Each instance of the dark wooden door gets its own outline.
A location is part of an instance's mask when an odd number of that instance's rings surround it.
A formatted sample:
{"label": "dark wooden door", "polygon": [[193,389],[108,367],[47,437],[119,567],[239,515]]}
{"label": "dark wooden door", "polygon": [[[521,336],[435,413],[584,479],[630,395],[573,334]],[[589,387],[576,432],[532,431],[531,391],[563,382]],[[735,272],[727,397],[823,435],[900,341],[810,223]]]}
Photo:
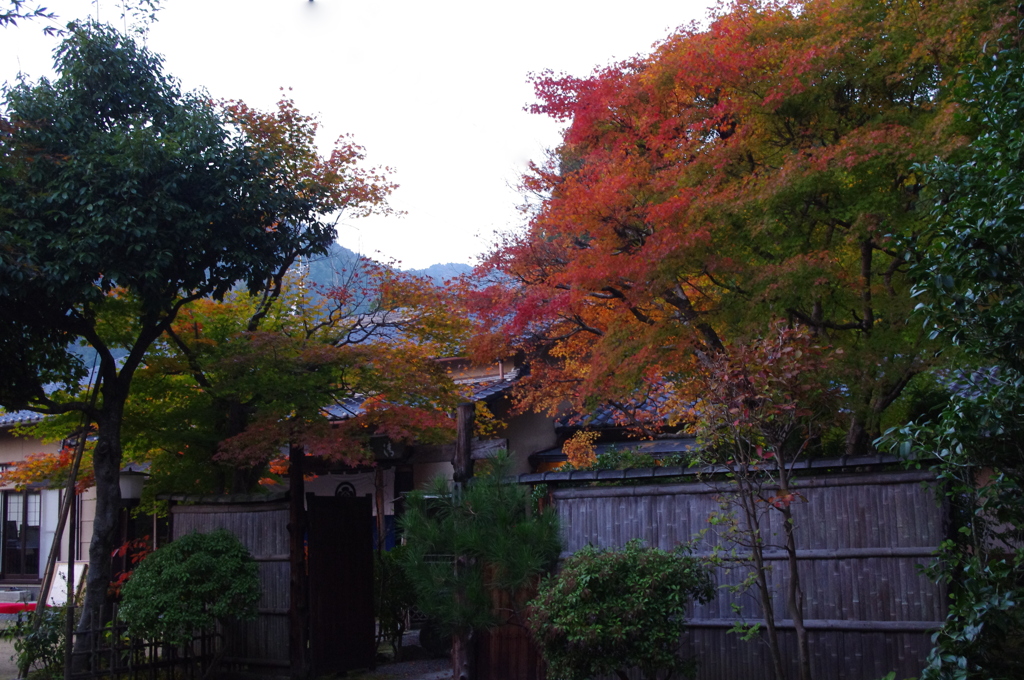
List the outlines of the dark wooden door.
{"label": "dark wooden door", "polygon": [[315,676],[325,675],[372,667],[375,661],[373,598],[372,512],[371,499],[367,497],[328,497],[309,494],[307,498],[308,524],[308,559],[310,602],[310,648],[312,667]]}

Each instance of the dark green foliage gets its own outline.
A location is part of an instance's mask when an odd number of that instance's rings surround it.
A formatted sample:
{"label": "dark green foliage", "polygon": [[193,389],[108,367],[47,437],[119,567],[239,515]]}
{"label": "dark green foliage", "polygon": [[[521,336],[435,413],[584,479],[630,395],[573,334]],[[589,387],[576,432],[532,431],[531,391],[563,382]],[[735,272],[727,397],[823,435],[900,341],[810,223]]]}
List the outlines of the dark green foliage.
{"label": "dark green foliage", "polygon": [[646,679],[653,680],[663,671],[669,676],[675,673],[693,674],[696,661],[680,656],[680,637],[685,629],[686,608],[691,601],[708,602],[715,595],[708,565],[681,548],[673,552],[644,547],[639,539],[633,539],[621,550],[599,550],[589,546],[568,558],[559,574],[543,580],[537,598],[531,602],[529,626],[550,668],[550,676],[559,680],[586,680],[595,676],[616,673],[622,677],[631,667],[639,668]]}
{"label": "dark green foliage", "polygon": [[207,534],[192,533],[156,550],[141,562],[123,588],[120,617],[128,625],[130,635],[184,645],[196,631],[212,628],[218,621],[255,619],[260,595],[260,587],[256,562],[236,537],[228,531],[221,529]]}
{"label": "dark green foliage", "polygon": [[943,628],[935,635],[935,645],[923,679],[1002,680],[1024,677],[1024,452],[1024,129],[1020,126],[1024,116],[1024,56],[1009,36],[1001,47],[965,74],[967,83],[960,94],[968,127],[976,136],[965,157],[924,167],[936,198],[933,223],[922,237],[928,248],[913,270],[923,302],[918,307],[935,336],[946,336],[970,363],[948,377],[951,398],[940,413],[886,434],[885,443],[919,465],[931,459],[954,516],[956,532],[944,545],[929,573],[950,586],[950,612]]}
{"label": "dark green foliage", "polygon": [[391,551],[376,552],[374,578],[375,614],[378,626],[377,646],[386,641],[391,645],[395,653],[396,661],[400,656],[402,638],[405,631],[405,621],[409,611],[415,603],[415,591],[402,566],[402,555],[408,549],[403,545],[397,545]]}
{"label": "dark green foliage", "polygon": [[103,337],[103,345],[131,348],[134,335],[172,317],[183,298],[221,297],[239,282],[256,291],[299,253],[321,252],[333,240],[334,230],[316,215],[317,206],[276,180],[276,158],[255,151],[240,134],[232,134],[206,93],[182,93],[176,81],[162,72],[162,58],[109,27],[79,23],[55,53],[57,80],[19,81],[4,91],[4,116],[0,118],[0,290],[6,312],[0,326],[0,346],[11,367],[26,374],[3,372],[0,397],[16,407],[39,395],[34,386],[56,378],[70,378],[82,366],[65,348],[80,335],[96,345],[97,309],[115,288],[133,299],[141,328],[121,329],[121,338]]}
{"label": "dark green foliage", "polygon": [[953,343],[984,356],[985,360],[997,360],[1018,372],[1024,372],[1024,236],[1024,131],[1019,122],[1024,119],[1024,90],[1020,85],[1024,72],[1024,61],[1018,48],[1012,47],[995,52],[967,74],[966,90],[960,94],[969,115],[968,123],[980,133],[970,146],[968,157],[958,162],[936,162],[924,168],[931,180],[929,187],[936,195],[935,219],[923,236],[929,243],[927,253],[914,272],[919,282],[914,292],[931,294],[917,309],[929,315],[926,324],[934,326],[933,334],[947,334]]}
{"label": "dark green foliage", "polygon": [[[87,23],[70,26],[68,36],[55,53],[56,80],[19,81],[0,92],[0,349],[0,406],[10,410],[29,408],[51,413],[82,411],[98,427],[93,459],[97,498],[85,607],[86,625],[106,596],[120,508],[117,471],[121,468],[121,426],[131,382],[150,346],[170,327],[183,304],[206,297],[220,298],[237,287],[258,293],[280,278],[296,257],[323,252],[336,236],[331,221],[324,217],[338,207],[285,181],[287,159],[257,144],[239,128],[232,129],[206,93],[182,93],[177,82],[162,71],[162,58],[109,26]],[[86,368],[71,346],[80,342],[94,349],[101,388],[95,407],[74,395]],[[64,395],[49,393],[52,382],[70,388]]]}
{"label": "dark green foliage", "polygon": [[[440,625],[443,633],[477,630],[497,625],[503,621],[491,608],[490,591],[504,591],[515,597],[533,586],[538,577],[553,567],[561,549],[556,518],[550,508],[539,512],[533,506],[528,488],[501,480],[507,468],[507,459],[501,458],[491,469],[489,474],[476,477],[461,494],[452,494],[445,479],[439,477],[429,492],[410,494],[408,509],[402,519],[402,528],[407,543],[402,562],[416,592],[417,606]],[[456,568],[456,555],[462,558]]]}

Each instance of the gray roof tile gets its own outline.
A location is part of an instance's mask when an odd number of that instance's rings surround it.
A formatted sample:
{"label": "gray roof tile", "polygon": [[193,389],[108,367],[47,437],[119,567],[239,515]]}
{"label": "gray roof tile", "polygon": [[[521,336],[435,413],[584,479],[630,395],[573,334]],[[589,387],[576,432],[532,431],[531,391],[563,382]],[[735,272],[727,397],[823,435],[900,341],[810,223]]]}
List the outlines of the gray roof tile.
{"label": "gray roof tile", "polygon": [[0,410],[0,428],[5,427],[12,427],[16,425],[26,424],[38,422],[47,417],[46,415],[27,410],[8,412]]}
{"label": "gray roof tile", "polygon": [[[468,388],[469,393],[468,398],[472,402],[484,401],[492,397],[502,394],[511,388],[515,382],[516,375],[510,374],[503,379],[499,378],[486,378],[460,384]],[[363,405],[364,397],[351,397],[331,406],[325,407],[324,411],[330,419],[342,420],[358,416],[364,413]]]}

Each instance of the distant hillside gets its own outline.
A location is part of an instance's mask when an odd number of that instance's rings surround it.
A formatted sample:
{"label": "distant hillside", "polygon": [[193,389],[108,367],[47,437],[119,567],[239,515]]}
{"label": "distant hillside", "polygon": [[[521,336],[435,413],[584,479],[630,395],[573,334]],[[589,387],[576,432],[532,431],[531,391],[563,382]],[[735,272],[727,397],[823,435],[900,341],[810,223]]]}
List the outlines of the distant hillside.
{"label": "distant hillside", "polygon": [[[310,280],[322,286],[339,285],[349,280],[354,274],[358,279],[359,255],[355,252],[335,242],[327,255],[313,259],[308,262]],[[462,263],[447,263],[443,264],[435,264],[423,269],[405,270],[409,273],[430,278],[437,285],[441,285],[444,281],[472,271],[472,266]]]}
{"label": "distant hillside", "polygon": [[440,285],[445,280],[454,278],[463,274],[471,272],[473,268],[470,265],[462,263],[446,263],[444,264],[435,264],[424,269],[408,270],[410,273],[431,278],[436,284]]}
{"label": "distant hillside", "polygon": [[334,242],[326,255],[317,257],[304,262],[308,267],[309,279],[316,284],[327,287],[340,285],[350,280],[354,273],[358,278],[359,261],[360,257],[357,253]]}

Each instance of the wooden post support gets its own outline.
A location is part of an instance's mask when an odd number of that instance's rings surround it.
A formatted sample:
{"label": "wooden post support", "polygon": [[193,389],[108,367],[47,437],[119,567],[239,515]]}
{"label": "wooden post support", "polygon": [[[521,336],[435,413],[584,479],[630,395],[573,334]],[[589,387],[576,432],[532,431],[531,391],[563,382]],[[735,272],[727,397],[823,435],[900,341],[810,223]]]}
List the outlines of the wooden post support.
{"label": "wooden post support", "polygon": [[[475,403],[462,403],[457,408],[457,429],[455,451],[452,463],[453,469],[454,493],[461,493],[473,475],[473,466],[471,442],[474,427]],[[475,676],[473,663],[474,651],[473,647],[474,637],[471,630],[458,630],[453,632],[451,656],[454,680],[474,680]],[[458,571],[468,568],[469,558],[465,555],[456,555],[454,568]],[[466,593],[460,590],[454,593],[454,597],[460,605],[465,605]]]}
{"label": "wooden post support", "polygon": [[473,466],[471,440],[474,427],[475,409],[475,403],[462,403],[457,408],[457,430],[454,456],[452,462],[454,470],[453,479],[457,486],[464,486],[473,475]]}
{"label": "wooden post support", "polygon": [[[70,678],[74,667],[74,660],[73,653],[74,645],[75,607],[78,590],[75,586],[75,568],[77,543],[80,539],[76,531],[78,519],[77,514],[77,494],[74,482],[68,484],[69,494],[67,499],[69,524],[68,529],[68,554],[67,559],[68,575],[66,585],[65,620],[65,649],[64,670],[66,678]],[[48,593],[41,593],[41,597],[37,599],[37,610],[44,606]],[[86,437],[83,432],[82,438]]]}
{"label": "wooden post support", "polygon": [[304,450],[302,446],[292,444],[289,449],[289,532],[290,590],[289,625],[289,655],[292,680],[305,680],[309,677],[308,646],[308,595],[305,550],[306,524],[304,481]]}
{"label": "wooden post support", "polygon": [[379,460],[376,465],[374,479],[375,490],[374,497],[375,504],[374,508],[376,515],[375,519],[377,532],[376,551],[378,556],[385,550],[386,534],[386,526],[385,485],[384,468]]}

